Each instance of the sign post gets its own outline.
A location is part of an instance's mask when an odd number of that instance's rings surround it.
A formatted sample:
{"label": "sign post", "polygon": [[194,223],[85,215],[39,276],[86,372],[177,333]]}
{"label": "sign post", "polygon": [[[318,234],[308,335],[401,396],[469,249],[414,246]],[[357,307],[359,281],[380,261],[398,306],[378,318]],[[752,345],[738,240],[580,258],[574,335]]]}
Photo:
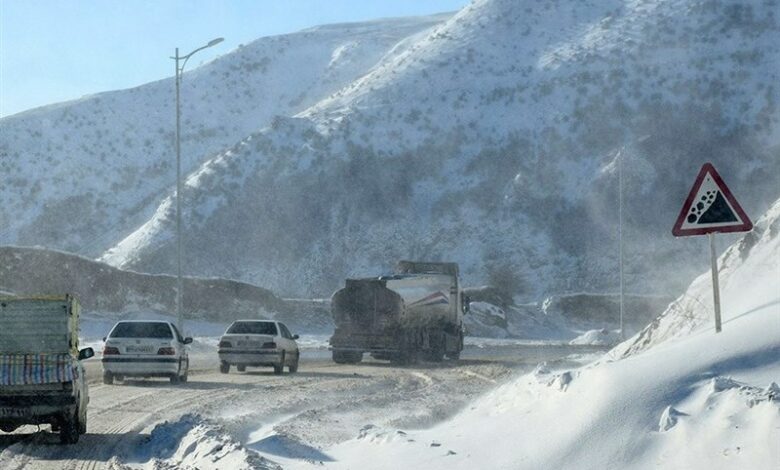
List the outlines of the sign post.
{"label": "sign post", "polygon": [[674,236],[708,235],[710,246],[715,322],[716,333],[721,332],[721,313],[717,257],[714,238],[715,233],[739,232],[750,231],[753,226],[749,218],[732,194],[712,164],[706,163],[702,167],[684,204],[672,231]]}
{"label": "sign post", "polygon": [[714,303],[715,325],[716,334],[722,330],[721,323],[720,294],[719,287],[718,264],[713,232],[708,234],[710,246],[712,277]]}

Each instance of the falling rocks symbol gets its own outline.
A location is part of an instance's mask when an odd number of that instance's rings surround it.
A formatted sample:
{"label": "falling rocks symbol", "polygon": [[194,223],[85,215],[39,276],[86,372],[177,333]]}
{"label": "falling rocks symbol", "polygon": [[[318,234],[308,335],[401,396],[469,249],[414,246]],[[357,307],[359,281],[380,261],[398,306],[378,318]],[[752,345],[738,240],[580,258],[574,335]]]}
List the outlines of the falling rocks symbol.
{"label": "falling rocks symbol", "polygon": [[720,191],[708,191],[701,197],[701,201],[691,207],[690,213],[687,219],[688,223],[697,223],[702,224],[732,222],[738,222],[737,218],[723,196]]}

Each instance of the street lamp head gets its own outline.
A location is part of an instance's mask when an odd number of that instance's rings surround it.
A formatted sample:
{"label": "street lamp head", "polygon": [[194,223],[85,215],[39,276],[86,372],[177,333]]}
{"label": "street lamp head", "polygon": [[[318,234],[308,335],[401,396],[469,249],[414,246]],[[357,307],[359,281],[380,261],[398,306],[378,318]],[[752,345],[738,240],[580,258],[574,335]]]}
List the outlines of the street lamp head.
{"label": "street lamp head", "polygon": [[212,40],[208,43],[206,47],[211,47],[224,41],[224,38],[220,37]]}

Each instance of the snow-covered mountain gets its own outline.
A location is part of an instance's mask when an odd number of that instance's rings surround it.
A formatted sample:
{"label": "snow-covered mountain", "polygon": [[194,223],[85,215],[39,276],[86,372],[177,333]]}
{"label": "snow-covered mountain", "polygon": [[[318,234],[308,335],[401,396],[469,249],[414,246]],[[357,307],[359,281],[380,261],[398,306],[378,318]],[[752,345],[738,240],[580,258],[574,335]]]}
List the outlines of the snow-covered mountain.
{"label": "snow-covered mountain", "polygon": [[[372,24],[371,34],[385,38],[384,47],[352,70],[353,76],[278,112],[270,122],[254,119],[255,128],[206,160],[192,162],[184,193],[186,273],[240,278],[288,295],[328,295],[345,277],[377,274],[403,258],[445,259],[459,262],[467,284],[502,283],[531,298],[543,293],[617,290],[616,160],[622,157],[625,169],[627,285],[636,294],[677,291],[706,266],[705,244],[673,240],[669,229],[699,166],[712,160],[750,213],[758,213],[778,196],[780,34],[776,1],[663,0],[549,1],[477,0],[453,16],[390,22],[398,33],[385,37],[383,22]],[[152,214],[147,207],[120,219],[138,227],[102,255],[102,259],[117,266],[152,272],[173,272],[172,204],[166,197]],[[322,65],[340,57],[348,24],[292,36],[317,42],[327,31],[338,37],[332,48],[305,57]],[[193,77],[227,72],[228,56],[193,72]],[[218,95],[209,102],[195,100],[204,112],[188,111],[193,118],[224,107]],[[252,108],[258,101],[248,95],[239,101]],[[244,75],[239,67],[231,78],[240,81]],[[279,46],[279,38],[257,42]],[[97,223],[92,233],[109,233]],[[222,114],[213,122],[233,121]],[[259,79],[266,88],[271,77]],[[202,156],[215,148],[203,146]]]}
{"label": "snow-covered mountain", "polygon": [[[346,275],[376,273],[402,257],[457,260],[470,283],[510,272],[526,272],[526,291],[615,289],[616,283],[615,158],[622,156],[626,169],[628,287],[640,292],[678,288],[704,266],[703,246],[673,241],[668,230],[696,171],[703,161],[714,161],[750,212],[777,198],[778,166],[777,150],[779,43],[780,32],[773,2],[657,1],[555,1],[526,3],[503,0],[480,0],[469,6],[402,49],[387,54],[369,73],[290,119],[281,119],[205,163],[187,180],[187,251],[200,254],[187,262],[190,271],[245,277],[274,289],[326,294]],[[113,264],[153,271],[171,270],[171,203],[165,200],[153,218],[103,256]],[[680,269],[679,257],[693,261]]]}
{"label": "snow-covered mountain", "polygon": [[[97,257],[151,217],[156,206],[175,186],[174,115],[175,83],[172,78],[126,90],[106,92],[9,116],[0,120],[0,169],[6,181],[0,190],[0,244],[43,245]],[[404,41],[451,16],[447,15],[324,26],[291,34],[259,39],[195,69],[194,62],[207,53],[194,57],[183,77],[181,94],[182,110],[182,164],[185,172],[196,170],[209,157],[268,124],[275,115],[292,115],[308,108],[364,74],[389,51],[405,48]]]}

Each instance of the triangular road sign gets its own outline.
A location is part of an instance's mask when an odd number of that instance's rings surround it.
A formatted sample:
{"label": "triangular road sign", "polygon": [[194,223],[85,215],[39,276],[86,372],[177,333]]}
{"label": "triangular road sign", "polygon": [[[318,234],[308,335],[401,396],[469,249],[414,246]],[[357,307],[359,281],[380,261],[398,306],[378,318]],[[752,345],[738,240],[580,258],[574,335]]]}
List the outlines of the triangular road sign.
{"label": "triangular road sign", "polygon": [[674,236],[704,235],[709,233],[750,231],[753,225],[749,218],[715,169],[712,164],[706,162],[701,169],[677,219],[672,232]]}

